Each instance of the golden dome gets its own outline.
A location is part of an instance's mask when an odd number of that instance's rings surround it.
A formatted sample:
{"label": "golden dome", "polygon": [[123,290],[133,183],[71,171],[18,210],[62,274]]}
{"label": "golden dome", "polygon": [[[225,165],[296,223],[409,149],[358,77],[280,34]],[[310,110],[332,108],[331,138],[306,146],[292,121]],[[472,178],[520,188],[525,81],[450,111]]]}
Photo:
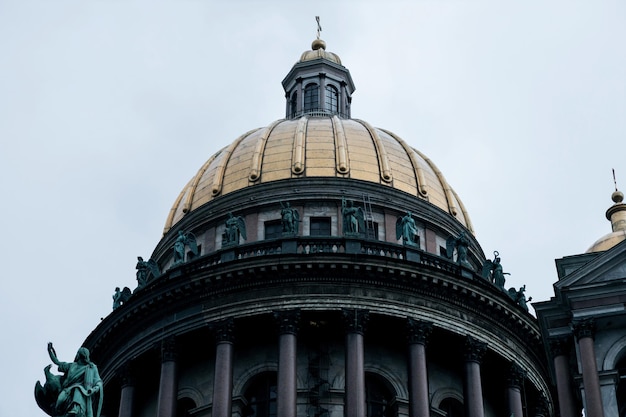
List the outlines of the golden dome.
{"label": "golden dome", "polygon": [[323,40],[319,39],[315,39],[311,46],[312,50],[303,52],[299,61],[299,62],[303,62],[318,59],[325,59],[340,65],[342,65],[341,61],[338,55],[334,53],[326,51],[326,44]]}
{"label": "golden dome", "polygon": [[315,117],[305,116],[298,119],[281,119],[264,128],[256,129],[246,133],[211,157],[183,189],[170,211],[165,227],[165,233],[187,214],[218,197],[249,187],[275,181],[325,177],[330,178],[346,178],[374,183],[416,196],[436,206],[450,214],[471,231],[472,226],[464,206],[432,161],[391,132],[373,127],[364,121],[355,119],[342,119],[336,116]]}
{"label": "golden dome", "polygon": [[611,222],[612,228],[612,232],[600,238],[586,251],[587,253],[605,251],[615,246],[626,239],[626,204],[623,203],[624,194],[616,189],[611,196],[614,203],[607,211],[606,214],[607,219]]}

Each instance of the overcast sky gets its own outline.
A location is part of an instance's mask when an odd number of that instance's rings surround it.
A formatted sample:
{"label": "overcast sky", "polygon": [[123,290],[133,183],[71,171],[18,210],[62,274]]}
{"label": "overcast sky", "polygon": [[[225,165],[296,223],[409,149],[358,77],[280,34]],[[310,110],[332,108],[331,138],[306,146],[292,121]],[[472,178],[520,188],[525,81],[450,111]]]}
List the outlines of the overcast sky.
{"label": "overcast sky", "polygon": [[0,216],[4,238],[0,242],[4,296],[0,308],[1,345],[0,416],[20,417],[45,416],[34,401],[33,388],[49,361],[45,345],[52,340],[61,360],[70,361],[87,336],[111,310],[113,288],[136,285],[134,268],[137,255],[148,257],[159,240],[171,205],[184,185],[213,153],[247,131],[284,117],[284,94],[280,82],[316,36],[315,16],[319,14],[328,50],[338,54],[356,82],[352,116],[393,132],[430,157],[465,203],[486,256],[499,250],[509,286],[525,285],[534,302],[550,298],[556,278],[554,259],[584,252],[595,240],[611,231],[605,216],[614,187],[611,169],[616,169],[618,187],[626,191],[626,3],[622,1],[476,1],[262,1],[0,0]]}

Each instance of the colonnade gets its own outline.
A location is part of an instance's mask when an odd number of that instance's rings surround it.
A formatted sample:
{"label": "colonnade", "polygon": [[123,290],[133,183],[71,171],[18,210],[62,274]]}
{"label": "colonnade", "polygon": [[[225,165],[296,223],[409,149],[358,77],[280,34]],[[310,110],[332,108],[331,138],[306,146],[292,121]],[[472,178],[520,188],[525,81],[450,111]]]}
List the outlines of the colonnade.
{"label": "colonnade", "polygon": [[[585,413],[587,416],[604,417],[600,380],[597,365],[594,343],[595,323],[593,318],[575,321],[572,325],[573,334],[578,347]],[[570,371],[570,359],[569,354],[572,347],[572,337],[568,336],[555,337],[550,340],[550,348],[555,371],[559,408],[561,417],[580,417],[580,410],[577,404],[573,376]]]}
{"label": "colonnade", "polygon": [[[368,310],[346,309],[344,313],[346,358],[345,365],[345,393],[344,412],[346,416],[363,417],[367,416],[364,359],[364,336],[369,316]],[[296,352],[298,327],[300,319],[300,310],[287,310],[274,313],[279,328],[277,387],[277,417],[295,417],[297,413]],[[432,323],[407,318],[409,411],[409,417],[430,417],[430,399],[428,381],[426,346],[433,327]],[[211,326],[216,342],[212,417],[232,417],[232,400],[234,347],[233,343],[234,319],[226,319]],[[467,335],[464,347],[464,389],[466,417],[485,417],[480,366],[488,345]],[[177,373],[177,360],[174,337],[162,341],[162,358],[157,409],[157,417],[176,417]],[[521,390],[525,374],[517,365],[511,364],[507,385],[507,395],[508,415],[524,417]],[[134,381],[127,369],[123,367],[119,417],[133,417],[134,395]],[[546,407],[527,417],[548,417]]]}

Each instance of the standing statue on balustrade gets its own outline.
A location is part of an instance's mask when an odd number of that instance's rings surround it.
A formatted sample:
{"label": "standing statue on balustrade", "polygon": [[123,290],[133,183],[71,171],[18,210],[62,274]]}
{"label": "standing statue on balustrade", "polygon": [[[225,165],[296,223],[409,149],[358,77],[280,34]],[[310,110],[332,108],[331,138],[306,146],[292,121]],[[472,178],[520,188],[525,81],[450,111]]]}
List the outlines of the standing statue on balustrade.
{"label": "standing statue on balustrade", "polygon": [[246,227],[244,219],[240,216],[235,216],[229,212],[228,217],[225,223],[226,227],[222,235],[222,246],[230,246],[239,244],[239,236],[243,237],[244,241],[247,237],[246,232]]}
{"label": "standing statue on balustrade", "polygon": [[494,251],[494,260],[492,261],[487,259],[483,265],[482,273],[483,277],[487,279],[497,287],[502,290],[506,291],[504,287],[505,283],[505,279],[504,275],[510,275],[509,273],[505,273],[502,268],[501,261],[498,251]]}
{"label": "standing statue on balustrade", "polygon": [[406,215],[402,217],[398,217],[396,223],[396,239],[402,238],[403,244],[411,246],[419,246],[419,239],[418,230],[414,219],[411,212],[407,211]]}
{"label": "standing statue on balustrade", "polygon": [[353,200],[346,200],[344,196],[342,199],[343,233],[347,236],[357,236],[365,230],[364,215],[363,209],[355,206]]}
{"label": "standing statue on balustrade", "polygon": [[284,204],[281,201],[281,209],[282,231],[285,234],[297,234],[298,228],[298,224],[300,220],[299,212],[295,209],[291,207],[289,201]]}
{"label": "standing statue on balustrade", "polygon": [[469,245],[469,240],[464,230],[458,237],[450,236],[446,241],[446,255],[449,259],[453,259],[455,249],[457,254],[457,263],[464,266],[468,268],[473,268],[469,262],[467,258]]}
{"label": "standing statue on balustrade", "polygon": [[197,242],[196,238],[194,234],[190,232],[184,233],[183,231],[179,231],[176,240],[173,245],[174,255],[174,265],[176,265],[185,262],[185,251],[186,247],[189,247],[190,251],[194,257],[198,255],[198,249]]}

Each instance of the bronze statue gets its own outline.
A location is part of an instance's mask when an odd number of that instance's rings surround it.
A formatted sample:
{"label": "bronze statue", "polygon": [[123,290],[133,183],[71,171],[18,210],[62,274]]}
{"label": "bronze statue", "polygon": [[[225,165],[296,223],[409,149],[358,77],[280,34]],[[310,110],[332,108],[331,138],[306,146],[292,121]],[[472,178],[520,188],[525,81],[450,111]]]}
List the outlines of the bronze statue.
{"label": "bronze statue", "polygon": [[283,233],[292,234],[297,233],[298,229],[298,223],[300,219],[299,212],[295,209],[291,207],[289,201],[284,204],[281,201],[281,207],[282,229]]}
{"label": "bronze statue", "polygon": [[115,288],[115,292],[113,295],[113,310],[117,309],[118,308],[122,305],[126,303],[132,294],[130,288],[126,287],[122,290],[118,287]]}
{"label": "bronze statue", "polygon": [[224,232],[222,236],[223,240],[222,239],[223,245],[234,245],[239,243],[239,236],[242,236],[244,240],[247,238],[246,231],[246,227],[244,219],[240,216],[235,216],[231,213],[228,213],[228,217],[226,221],[226,227]]}
{"label": "bronze statue", "polygon": [[[135,291],[136,291],[146,286],[150,274],[152,274],[152,278],[158,278],[160,275],[160,270],[158,264],[152,259],[147,260],[149,261],[144,261],[142,257],[138,255],[137,259],[136,270],[137,270],[136,275],[138,285]],[[184,246],[183,249],[184,252]]]}
{"label": "bronze statue", "polygon": [[35,399],[40,408],[49,415],[53,417],[99,417],[102,408],[103,394],[103,384],[100,378],[96,365],[90,361],[88,348],[83,347],[79,349],[73,362],[69,363],[59,361],[54,350],[52,343],[48,343],[48,353],[53,363],[57,365],[59,371],[64,375],[53,375],[50,371],[51,364],[45,367],[46,381],[43,387],[38,380],[35,386]]}
{"label": "bronze statue", "polygon": [[526,299],[525,294],[525,284],[517,290],[513,287],[509,288],[508,293],[511,298],[526,311],[528,311],[528,307],[527,302],[532,301],[532,297]]}
{"label": "bronze statue", "polygon": [[483,266],[482,273],[483,277],[487,279],[499,288],[504,291],[505,278],[504,275],[511,275],[508,273],[504,273],[502,268],[501,261],[498,251],[494,251],[494,261],[486,260]]}
{"label": "bronze statue", "polygon": [[406,215],[402,217],[398,217],[396,224],[396,239],[402,238],[403,244],[413,246],[419,246],[419,241],[418,230],[414,219],[411,212],[407,211]]}
{"label": "bronze statue", "polygon": [[457,263],[469,268],[473,267],[467,260],[469,241],[465,232],[463,231],[458,237],[450,236],[446,241],[446,256],[451,259],[453,259],[454,249],[457,253]]}
{"label": "bronze statue", "polygon": [[174,265],[179,264],[185,262],[185,249],[188,245],[194,257],[198,255],[198,248],[196,238],[194,234],[190,232],[185,233],[179,230],[178,235],[173,247],[174,251]]}
{"label": "bronze statue", "polygon": [[346,201],[345,196],[342,200],[343,230],[344,234],[349,235],[357,235],[365,229],[364,218],[364,213],[362,208],[354,206],[354,202],[351,200]]}

